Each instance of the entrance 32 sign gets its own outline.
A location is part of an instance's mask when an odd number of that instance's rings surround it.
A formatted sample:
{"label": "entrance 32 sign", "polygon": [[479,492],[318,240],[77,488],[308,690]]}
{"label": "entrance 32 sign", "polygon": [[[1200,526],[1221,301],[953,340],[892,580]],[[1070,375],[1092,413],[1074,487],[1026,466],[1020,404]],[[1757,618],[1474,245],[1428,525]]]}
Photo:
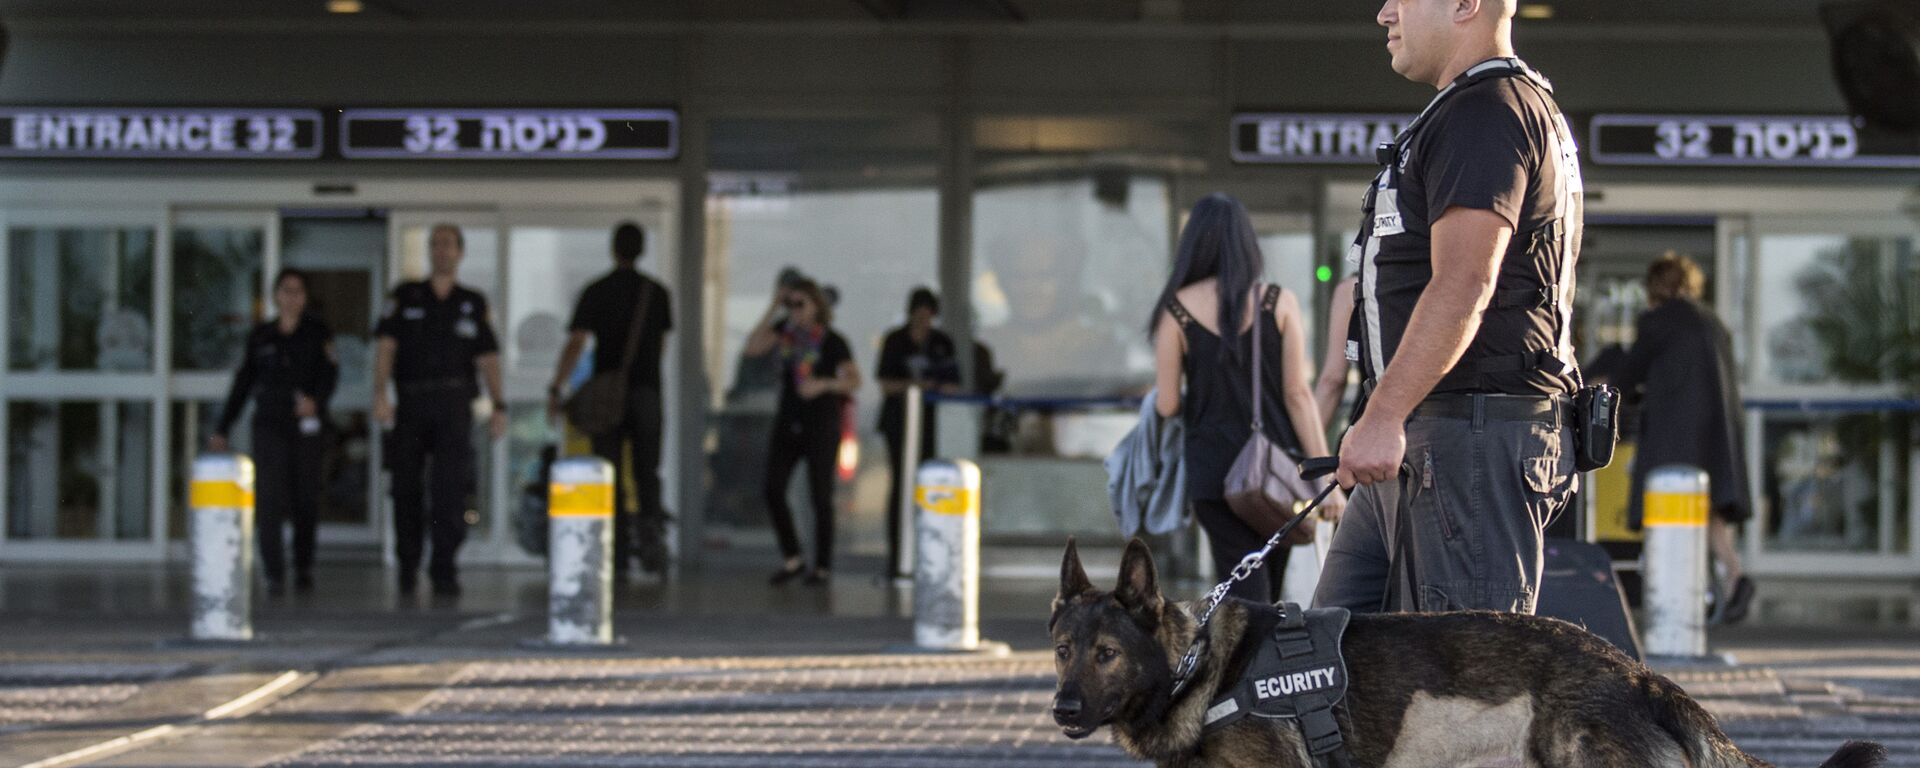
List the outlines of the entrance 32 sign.
{"label": "entrance 32 sign", "polygon": [[79,158],[302,159],[318,158],[322,151],[320,114],[312,110],[262,109],[185,109],[0,107],[0,157]]}
{"label": "entrance 32 sign", "polygon": [[1844,116],[1695,116],[1673,115],[1597,115],[1591,122],[1592,159],[1598,164],[1702,166],[1872,168],[1920,168],[1920,146],[1913,138],[1872,132],[1857,127]]}
{"label": "entrance 32 sign", "polygon": [[341,117],[340,155],[350,159],[375,158],[412,159],[462,158],[491,159],[669,159],[677,156],[677,113],[667,110],[613,111],[581,110],[378,110],[347,110]]}

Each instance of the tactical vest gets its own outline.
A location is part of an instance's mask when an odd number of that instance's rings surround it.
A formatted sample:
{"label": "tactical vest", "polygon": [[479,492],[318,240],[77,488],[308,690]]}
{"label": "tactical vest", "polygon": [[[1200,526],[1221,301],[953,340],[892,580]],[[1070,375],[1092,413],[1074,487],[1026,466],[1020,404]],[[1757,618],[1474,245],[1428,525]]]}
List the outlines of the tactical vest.
{"label": "tactical vest", "polygon": [[1351,615],[1345,607],[1303,611],[1298,604],[1287,603],[1272,607],[1280,618],[1269,640],[1258,644],[1240,680],[1231,683],[1211,704],[1204,718],[1203,734],[1211,734],[1247,717],[1294,720],[1300,730],[1310,755],[1321,765],[1344,766],[1350,762],[1333,709],[1344,699],[1349,681],[1340,643]]}
{"label": "tactical vest", "polygon": [[[1579,386],[1571,342],[1573,273],[1582,235],[1583,187],[1572,132],[1554,100],[1550,83],[1518,59],[1498,58],[1474,66],[1450,83],[1391,143],[1376,147],[1376,158],[1383,166],[1363,200],[1364,217],[1349,254],[1359,276],[1346,356],[1360,365],[1363,379],[1360,407],[1399,347],[1416,298],[1392,309],[1383,323],[1381,261],[1396,265],[1386,277],[1396,289],[1423,288],[1432,276],[1431,242],[1407,235],[1399,204],[1400,177],[1409,160],[1408,150],[1437,106],[1461,91],[1493,80],[1514,78],[1538,90],[1551,111],[1558,156],[1544,159],[1559,164],[1555,193],[1557,217],[1530,231],[1515,233],[1497,271],[1495,291],[1469,352],[1436,384],[1435,391],[1485,388],[1483,375],[1532,370],[1548,371]],[[1543,326],[1550,329],[1555,343],[1510,354],[1475,354],[1482,339],[1518,339]],[[1428,211],[1436,219],[1441,211]]]}

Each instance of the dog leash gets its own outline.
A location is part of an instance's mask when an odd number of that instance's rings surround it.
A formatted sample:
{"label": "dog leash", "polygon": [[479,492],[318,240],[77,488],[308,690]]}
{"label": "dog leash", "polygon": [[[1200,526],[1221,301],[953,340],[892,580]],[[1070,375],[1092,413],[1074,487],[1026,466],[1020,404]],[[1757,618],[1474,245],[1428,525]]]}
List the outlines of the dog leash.
{"label": "dog leash", "polygon": [[[1246,555],[1232,570],[1228,578],[1213,587],[1204,600],[1204,606],[1196,628],[1195,637],[1176,671],[1174,683],[1170,698],[1178,698],[1190,681],[1206,640],[1206,630],[1214,613],[1234,585],[1248,578],[1262,566],[1267,556],[1338,487],[1338,481],[1330,483],[1322,490],[1290,521],[1279,529],[1261,548]],[[1313,479],[1337,470],[1339,465],[1339,457],[1322,457],[1302,461],[1299,470],[1302,478]]]}

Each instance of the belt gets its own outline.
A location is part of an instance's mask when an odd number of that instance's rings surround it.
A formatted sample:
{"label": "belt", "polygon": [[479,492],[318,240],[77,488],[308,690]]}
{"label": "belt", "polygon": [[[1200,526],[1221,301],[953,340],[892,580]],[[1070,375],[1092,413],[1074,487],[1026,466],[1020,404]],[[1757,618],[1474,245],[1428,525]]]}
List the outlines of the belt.
{"label": "belt", "polygon": [[1413,410],[1410,420],[1472,420],[1477,417],[1488,420],[1507,421],[1539,421],[1549,423],[1563,423],[1568,420],[1562,417],[1571,407],[1571,399],[1563,395],[1539,396],[1480,394],[1442,394],[1428,397]]}
{"label": "belt", "polygon": [[478,385],[470,378],[454,377],[401,382],[396,382],[395,387],[402,394],[412,395],[440,393],[474,388]]}

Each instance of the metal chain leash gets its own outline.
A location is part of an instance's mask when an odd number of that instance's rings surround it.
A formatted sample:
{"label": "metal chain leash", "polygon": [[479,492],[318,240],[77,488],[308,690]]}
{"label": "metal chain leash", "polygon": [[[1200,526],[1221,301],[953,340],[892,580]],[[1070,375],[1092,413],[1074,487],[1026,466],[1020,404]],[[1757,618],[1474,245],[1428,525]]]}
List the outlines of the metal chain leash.
{"label": "metal chain leash", "polygon": [[1232,587],[1250,577],[1264,564],[1266,558],[1303,520],[1307,518],[1339,484],[1330,483],[1290,521],[1269,538],[1261,548],[1246,555],[1232,570],[1228,578],[1213,587],[1204,600],[1204,605],[1195,632],[1195,640],[1190,645],[1175,674],[1175,681],[1171,696],[1177,697],[1189,683],[1203,648],[1205,633],[1211,618]]}

